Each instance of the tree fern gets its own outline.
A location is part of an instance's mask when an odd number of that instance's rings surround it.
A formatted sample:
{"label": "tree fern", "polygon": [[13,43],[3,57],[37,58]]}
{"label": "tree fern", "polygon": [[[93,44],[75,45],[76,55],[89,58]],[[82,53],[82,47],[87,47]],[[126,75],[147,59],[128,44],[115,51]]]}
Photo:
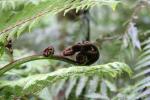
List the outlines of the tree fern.
{"label": "tree fern", "polygon": [[[86,9],[92,7],[96,5],[108,5],[115,9],[116,5],[118,2],[119,1],[111,0],[107,1],[101,0],[97,1],[93,0],[82,0],[84,1],[77,0],[71,1],[73,0],[48,0],[40,1],[40,3],[39,4],[37,0],[37,4],[35,4],[32,2],[22,0],[20,1],[16,0],[9,2],[11,1],[4,0],[6,1],[1,1],[0,4],[3,5],[3,8],[7,7],[5,6],[11,3],[14,7],[15,6],[15,2],[27,2],[27,4],[25,3],[24,7],[19,9],[19,11],[15,10],[19,8],[14,9],[14,11],[10,10],[3,11],[3,10],[4,9],[0,10],[0,19],[4,19],[2,20],[0,20],[0,29],[2,34],[0,36],[0,42],[4,42],[3,39],[5,39],[5,35],[3,35],[4,33],[7,34],[9,33],[9,35],[11,34],[15,35],[16,32],[18,37],[19,36],[21,32],[38,18],[42,18],[41,17],[46,15],[50,13],[55,14],[61,11],[64,11],[65,9],[65,13],[72,9],[76,9],[76,11],[83,9]],[[12,17],[11,18],[11,19],[8,18]]]}
{"label": "tree fern", "polygon": [[143,53],[139,60],[139,62],[137,64],[136,70],[140,73],[138,73],[133,77],[137,79],[140,78],[138,79],[142,78],[141,81],[140,79],[138,83],[137,81],[136,88],[137,89],[133,90],[139,94],[141,95],[137,95],[136,99],[137,98],[143,98],[148,96],[149,95],[150,95],[149,87],[150,85],[150,80],[149,82],[150,78],[149,76],[150,70],[149,66],[150,64],[150,53],[147,52],[150,50],[149,45],[150,47],[150,38],[143,42],[143,45],[145,45],[143,49]]}
{"label": "tree fern", "polygon": [[[54,72],[46,74],[40,74],[32,76],[26,77],[28,78],[21,79],[17,81],[13,81],[1,83],[1,87],[6,86],[8,86],[20,88],[21,89],[19,89],[21,93],[33,93],[37,92],[46,87],[49,86],[49,85],[61,80],[62,79],[66,79],[70,77],[77,77],[87,75],[85,76],[97,75],[101,77],[110,78],[115,78],[123,73],[128,73],[129,76],[131,76],[132,72],[130,68],[125,64],[124,63],[114,62],[115,63],[111,63],[103,65],[99,65],[88,67],[87,66],[64,68]],[[21,91],[22,90],[24,91]]]}
{"label": "tree fern", "polygon": [[[127,89],[123,89],[122,91],[122,95],[126,96],[127,98],[127,100],[134,100],[138,99],[147,100],[149,97],[150,93],[149,89],[150,91],[150,81],[149,72],[150,74],[149,65],[150,65],[149,62],[150,53],[147,52],[150,50],[150,49],[149,47],[148,49],[147,46],[148,47],[150,43],[150,39],[148,39],[141,44],[144,46],[141,56],[140,56],[138,61],[135,67],[135,72],[136,74],[131,78],[135,81],[136,81],[134,85],[132,85]],[[144,49],[146,48],[147,48],[147,49]]]}

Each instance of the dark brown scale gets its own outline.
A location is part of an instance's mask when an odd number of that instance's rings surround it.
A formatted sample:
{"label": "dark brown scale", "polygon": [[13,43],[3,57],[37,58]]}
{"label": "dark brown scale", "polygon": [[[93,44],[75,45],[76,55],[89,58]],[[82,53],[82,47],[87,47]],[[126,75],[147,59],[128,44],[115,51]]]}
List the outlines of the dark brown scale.
{"label": "dark brown scale", "polygon": [[12,44],[12,40],[9,40],[7,44],[5,46],[12,55],[13,53],[13,49]]}
{"label": "dark brown scale", "polygon": [[51,46],[47,47],[45,50],[44,48],[43,54],[46,58],[47,57],[54,54],[54,48]]}
{"label": "dark brown scale", "polygon": [[12,40],[9,40],[7,44],[4,46],[8,48],[12,48]]}

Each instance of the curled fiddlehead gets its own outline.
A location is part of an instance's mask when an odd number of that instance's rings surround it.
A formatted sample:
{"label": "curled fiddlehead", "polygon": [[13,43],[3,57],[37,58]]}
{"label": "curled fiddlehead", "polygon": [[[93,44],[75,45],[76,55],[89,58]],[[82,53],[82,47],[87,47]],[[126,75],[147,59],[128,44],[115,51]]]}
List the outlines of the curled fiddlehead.
{"label": "curled fiddlehead", "polygon": [[[65,57],[75,56],[75,60],[74,60],[77,64],[82,65],[90,65],[94,63],[98,60],[99,56],[99,52],[97,47],[92,43],[88,41],[83,41],[81,42],[76,44],[63,50],[62,55],[59,55],[62,57],[67,58]],[[43,55],[47,57],[51,55],[54,55],[54,48],[51,46],[47,47],[43,52]],[[72,60],[71,57],[70,59]]]}
{"label": "curled fiddlehead", "polygon": [[88,41],[83,41],[80,43],[78,43],[70,47],[65,49],[63,52],[63,56],[71,56],[75,55],[76,57],[76,62],[79,64],[88,65],[92,64],[98,60],[99,56],[99,52],[97,47],[92,43]]}

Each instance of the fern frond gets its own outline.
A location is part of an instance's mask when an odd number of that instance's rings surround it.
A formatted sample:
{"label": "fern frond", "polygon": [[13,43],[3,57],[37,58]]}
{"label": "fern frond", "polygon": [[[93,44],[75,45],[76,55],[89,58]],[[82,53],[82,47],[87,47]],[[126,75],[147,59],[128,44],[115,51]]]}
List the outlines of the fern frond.
{"label": "fern frond", "polygon": [[150,88],[149,89],[150,85],[150,77],[148,76],[150,72],[150,67],[149,69],[150,61],[150,52],[149,54],[150,48],[150,38],[148,39],[142,43],[143,47],[144,45],[143,52],[140,57],[139,62],[138,62],[136,67],[135,70],[139,72],[133,76],[133,79],[140,79],[135,85],[134,90],[133,88],[133,92],[130,93],[132,94],[137,94],[132,98],[136,99],[140,98],[144,99],[142,98],[147,97],[150,95],[150,90],[149,92]]}
{"label": "fern frond", "polygon": [[76,90],[76,96],[78,96],[82,93],[82,89],[83,90],[85,86],[88,81],[88,77],[81,77],[77,85]]}
{"label": "fern frond", "polygon": [[120,98],[120,95],[122,95],[122,96],[127,98],[127,100],[135,100],[139,99],[143,100],[147,100],[149,99],[145,99],[149,97],[150,93],[149,89],[150,90],[149,86],[150,88],[150,78],[149,74],[150,70],[149,68],[150,62],[149,57],[150,59],[150,52],[149,54],[150,49],[149,46],[150,42],[150,38],[146,40],[142,43],[143,49],[141,55],[140,54],[139,59],[136,65],[134,70],[137,72],[135,72],[136,74],[131,78],[134,79],[135,83],[135,84],[124,88],[118,93],[116,97],[113,98],[113,100],[119,100],[116,98]]}
{"label": "fern frond", "polygon": [[150,65],[150,38],[148,39],[145,41],[144,41],[142,45],[145,45],[143,49],[143,51],[142,55],[141,55],[138,63],[137,64],[137,68],[136,66],[135,70],[139,70],[140,69],[145,68]]}
{"label": "fern frond", "polygon": [[[86,9],[92,7],[96,5],[106,5],[111,6],[114,10],[119,1],[113,0],[106,1],[104,0],[82,0],[84,1],[76,0],[44,0],[39,3],[35,5],[36,4],[30,3],[26,4],[23,9],[22,9],[16,13],[15,14],[12,10],[8,10],[7,12],[7,16],[6,13],[4,11],[0,11],[0,19],[4,19],[2,20],[0,20],[0,30],[2,35],[2,33],[9,34],[14,34],[13,30],[16,29],[18,30],[14,32],[16,33],[19,31],[21,30],[21,32],[18,33],[20,33],[23,31],[22,30],[29,26],[34,20],[38,18],[42,18],[42,16],[44,16],[51,13],[51,14],[55,14],[61,11],[64,11],[64,9],[66,14],[69,10],[76,9],[76,11],[83,9]],[[28,23],[27,25],[22,25],[25,24]],[[6,3],[7,5],[7,1],[5,1]],[[10,18],[11,16],[11,20]],[[0,36],[1,38],[1,34]]]}
{"label": "fern frond", "polygon": [[37,92],[46,87],[60,80],[69,78],[70,77],[76,77],[85,76],[97,75],[101,77],[105,77],[114,78],[122,74],[123,73],[128,73],[129,76],[131,76],[132,72],[131,70],[126,64],[118,62],[113,62],[115,63],[110,63],[103,65],[99,65],[88,67],[90,66],[81,66],[66,68],[64,68],[54,72],[46,74],[42,74],[31,76],[14,82],[8,82],[4,84],[7,86],[20,87],[24,90],[19,92],[29,93],[32,93]]}

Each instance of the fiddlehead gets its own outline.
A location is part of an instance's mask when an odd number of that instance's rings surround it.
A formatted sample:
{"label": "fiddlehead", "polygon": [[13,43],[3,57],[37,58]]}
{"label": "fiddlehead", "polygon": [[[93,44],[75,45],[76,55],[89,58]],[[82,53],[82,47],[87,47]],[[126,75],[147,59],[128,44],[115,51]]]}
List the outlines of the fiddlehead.
{"label": "fiddlehead", "polygon": [[[75,58],[75,60],[70,58],[68,59],[73,60],[78,64],[81,65],[90,65],[97,61],[99,57],[99,52],[97,47],[92,43],[88,41],[83,41],[81,42],[76,44],[63,50],[62,55],[59,56],[66,58],[67,57],[74,56]],[[47,47],[43,52],[43,54],[46,58],[47,57],[54,54],[54,48],[51,46]]]}
{"label": "fiddlehead", "polygon": [[92,43],[88,41],[84,41],[80,43],[78,43],[68,48],[63,51],[63,56],[71,56],[75,55],[76,57],[76,62],[79,64],[88,65],[92,64],[98,60],[99,56],[99,52],[97,47]]}

